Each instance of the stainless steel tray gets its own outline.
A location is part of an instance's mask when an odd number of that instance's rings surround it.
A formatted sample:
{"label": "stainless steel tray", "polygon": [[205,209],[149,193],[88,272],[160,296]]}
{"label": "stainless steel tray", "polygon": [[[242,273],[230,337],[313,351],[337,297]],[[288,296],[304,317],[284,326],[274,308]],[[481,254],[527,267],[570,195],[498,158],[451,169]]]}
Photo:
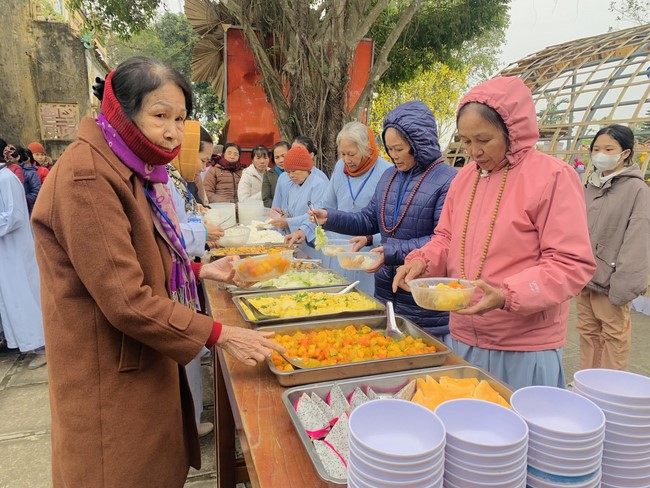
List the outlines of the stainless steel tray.
{"label": "stainless steel tray", "polygon": [[310,286],[283,288],[269,287],[257,288],[253,287],[249,288],[240,288],[234,285],[225,286],[227,291],[234,295],[243,294],[261,293],[275,291],[289,292],[303,290],[313,290],[332,287],[333,286],[345,286],[351,283],[349,280],[338,273],[331,270],[321,269],[311,269],[309,270],[290,270],[290,271],[308,274],[321,273],[328,273],[339,279],[340,283],[336,285],[330,285]]}
{"label": "stainless steel tray", "polygon": [[[281,243],[259,243],[255,244],[247,244],[242,246],[212,249],[208,252],[211,262],[230,255],[236,255],[242,258],[260,255],[268,252],[268,250],[275,248],[282,248],[285,250],[292,250],[296,252],[297,246],[286,246]],[[265,248],[259,252],[231,254],[226,254],[226,252],[230,252],[236,249],[242,248],[244,247],[260,247]],[[223,253],[219,251],[224,251]]]}
{"label": "stainless steel tray", "polygon": [[[284,386],[292,386],[325,381],[349,378],[392,372],[411,370],[417,368],[432,367],[442,365],[450,351],[448,347],[402,316],[396,316],[397,327],[404,333],[415,338],[421,338],[425,344],[435,346],[437,352],[425,354],[359,362],[289,371],[282,371],[276,368],[271,359],[267,360],[270,370],[277,378],[280,384]],[[316,331],[324,329],[342,329],[349,325],[359,326],[365,325],[375,330],[386,331],[386,316],[365,316],[345,319],[323,320],[287,325],[267,327],[263,330],[282,334],[293,333],[298,331],[307,332]]]}
{"label": "stainless steel tray", "polygon": [[474,377],[479,380],[485,380],[509,402],[512,391],[510,387],[479,368],[471,366],[450,366],[431,369],[423,369],[336,381],[331,381],[291,388],[283,392],[282,399],[291,419],[295,429],[320,477],[327,482],[342,485],[348,484],[346,479],[332,478],[326,471],[311,442],[295,412],[294,406],[303,393],[311,395],[312,391],[324,399],[334,385],[338,385],[346,396],[350,394],[358,387],[365,391],[369,387],[378,394],[393,395],[412,380],[429,375],[435,379],[445,376],[456,378],[467,378]]}
{"label": "stainless steel tray", "polygon": [[[244,305],[240,302],[244,295],[236,295],[231,298],[245,321],[250,323],[257,327],[271,325],[277,325],[298,322],[326,319],[335,317],[338,318],[384,313],[385,308],[383,304],[373,297],[355,288],[350,292],[357,292],[372,301],[376,306],[376,308],[364,310],[353,311],[337,312],[314,315],[308,315],[293,317],[278,318],[257,320],[249,318],[243,310]],[[295,295],[304,291],[293,292],[281,291],[252,293],[244,296],[248,299],[265,296]],[[341,290],[346,286],[335,286],[317,289],[318,292],[326,292],[333,293]],[[313,290],[307,290],[309,293]]]}

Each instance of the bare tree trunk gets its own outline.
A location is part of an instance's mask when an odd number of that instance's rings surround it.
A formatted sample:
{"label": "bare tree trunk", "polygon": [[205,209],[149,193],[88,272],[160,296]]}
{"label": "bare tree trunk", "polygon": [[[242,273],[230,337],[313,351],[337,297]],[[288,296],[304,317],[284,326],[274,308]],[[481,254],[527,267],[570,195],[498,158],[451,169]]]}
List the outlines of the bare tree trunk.
{"label": "bare tree trunk", "polygon": [[[284,24],[274,27],[274,45],[266,45],[253,27],[260,18],[253,13],[255,0],[221,0],[229,12],[238,19],[263,80],[263,88],[274,111],[281,136],[290,142],[297,134],[311,137],[320,150],[317,165],[329,173],[337,160],[336,135],[348,119],[358,119],[363,109],[368,105],[374,84],[389,66],[388,55],[404,29],[425,0],[411,0],[377,58],[368,82],[350,114],[346,115],[345,106],[350,67],[357,47],[382,12],[389,4],[391,0],[378,0],[373,7],[369,0],[323,0],[317,10],[310,8],[310,0],[277,0]],[[282,68],[278,69],[273,61],[279,57]]]}

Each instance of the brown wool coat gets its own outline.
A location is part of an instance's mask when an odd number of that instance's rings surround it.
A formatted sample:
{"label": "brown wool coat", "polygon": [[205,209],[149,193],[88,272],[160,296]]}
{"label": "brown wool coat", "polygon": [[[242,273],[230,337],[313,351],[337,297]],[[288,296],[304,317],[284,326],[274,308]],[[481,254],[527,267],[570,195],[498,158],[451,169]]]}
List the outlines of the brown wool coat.
{"label": "brown wool coat", "polygon": [[52,466],[54,487],[131,488],[178,488],[183,487],[189,465],[200,466],[200,455],[192,402],[184,371],[179,365],[188,363],[206,342],[212,329],[212,320],[170,300],[167,285],[171,267],[171,257],[163,240],[154,228],[151,212],[139,180],[110,150],[94,120],[87,118],[82,121],[77,140],[67,148],[43,186],[32,217],[41,282],[43,315],[47,347],[52,425]]}

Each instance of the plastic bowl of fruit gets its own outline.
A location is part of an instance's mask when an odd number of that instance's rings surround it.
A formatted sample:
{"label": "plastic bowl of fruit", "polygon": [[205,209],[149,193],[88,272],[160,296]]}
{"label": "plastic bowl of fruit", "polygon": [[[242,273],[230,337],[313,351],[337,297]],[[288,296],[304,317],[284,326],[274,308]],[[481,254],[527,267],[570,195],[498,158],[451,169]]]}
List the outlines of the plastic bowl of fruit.
{"label": "plastic bowl of fruit", "polygon": [[284,251],[280,253],[259,255],[232,262],[237,275],[242,281],[249,282],[257,282],[272,279],[282,275],[290,269],[293,251]]}
{"label": "plastic bowl of fruit", "polygon": [[440,311],[454,311],[466,308],[469,304],[476,289],[469,281],[451,278],[419,278],[407,282],[417,305],[424,309]]}
{"label": "plastic bowl of fruit", "polygon": [[340,253],[352,251],[354,244],[345,239],[329,239],[327,244],[323,245],[322,249],[322,253],[326,256],[331,257],[335,256]]}
{"label": "plastic bowl of fruit", "polygon": [[373,268],[377,265],[381,255],[380,253],[372,252],[343,252],[336,255],[337,256],[339,264],[342,268],[352,270],[367,270]]}
{"label": "plastic bowl of fruit", "polygon": [[218,242],[221,247],[237,247],[245,245],[248,241],[251,230],[245,226],[234,226],[229,228],[225,229],[224,236],[220,237]]}

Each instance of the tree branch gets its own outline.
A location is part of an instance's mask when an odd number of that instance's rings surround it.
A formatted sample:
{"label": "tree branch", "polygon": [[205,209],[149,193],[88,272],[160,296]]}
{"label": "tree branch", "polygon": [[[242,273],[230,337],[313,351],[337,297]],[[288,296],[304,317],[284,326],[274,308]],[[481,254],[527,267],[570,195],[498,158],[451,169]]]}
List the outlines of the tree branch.
{"label": "tree branch", "polygon": [[383,11],[388,5],[390,2],[390,0],[379,0],[375,5],[369,14],[366,16],[364,21],[358,26],[349,26],[350,28],[354,27],[353,31],[356,32],[355,41],[352,48],[356,48],[356,45],[360,42],[362,38],[366,36],[370,29],[374,24]]}
{"label": "tree branch", "polygon": [[350,112],[350,118],[356,119],[360,119],[361,111],[368,103],[372,91],[376,83],[384,72],[387,70],[390,65],[388,61],[388,56],[402,33],[417,11],[422,7],[424,0],[412,0],[400,18],[396,25],[387,39],[370,72],[369,78],[359,98]]}

